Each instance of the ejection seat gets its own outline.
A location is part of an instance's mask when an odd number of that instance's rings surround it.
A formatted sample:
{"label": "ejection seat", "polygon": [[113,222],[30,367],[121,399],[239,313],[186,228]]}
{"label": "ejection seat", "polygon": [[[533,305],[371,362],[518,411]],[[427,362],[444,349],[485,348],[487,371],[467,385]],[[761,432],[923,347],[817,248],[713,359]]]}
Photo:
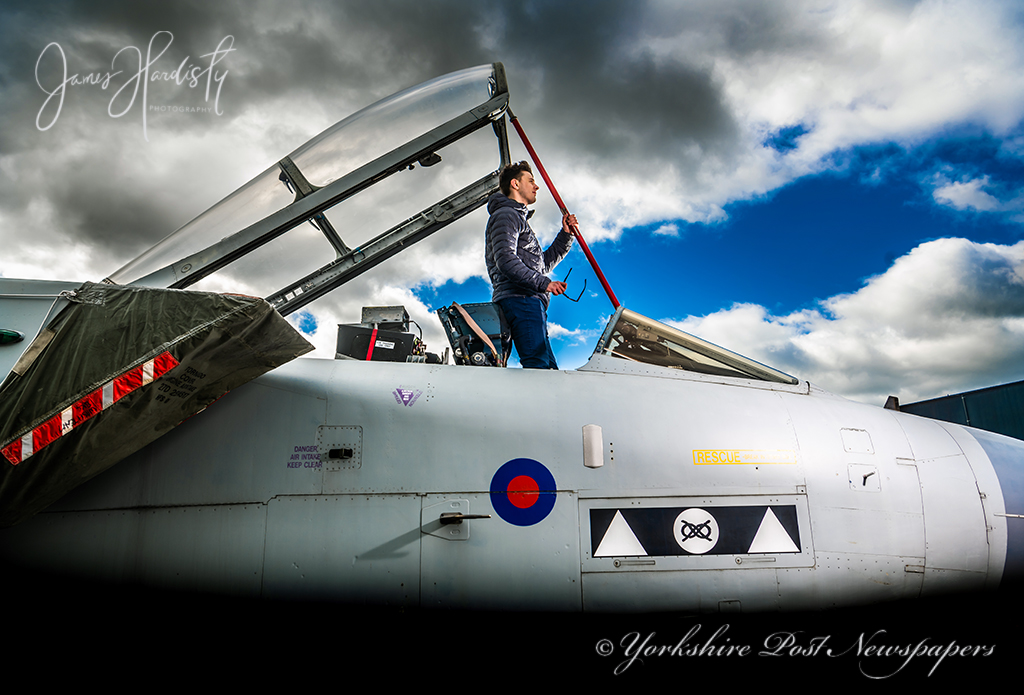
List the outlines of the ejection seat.
{"label": "ejection seat", "polygon": [[453,356],[456,364],[464,365],[505,367],[511,352],[511,334],[505,318],[499,306],[491,302],[460,305],[454,302],[449,306],[438,309],[437,314],[451,346]]}

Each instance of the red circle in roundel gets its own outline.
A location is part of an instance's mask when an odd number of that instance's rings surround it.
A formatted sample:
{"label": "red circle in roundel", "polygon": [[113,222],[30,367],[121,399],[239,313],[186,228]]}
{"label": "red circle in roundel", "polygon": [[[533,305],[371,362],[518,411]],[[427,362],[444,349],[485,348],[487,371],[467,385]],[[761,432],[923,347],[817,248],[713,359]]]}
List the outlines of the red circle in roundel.
{"label": "red circle in roundel", "polygon": [[537,501],[539,497],[539,487],[537,482],[531,477],[527,475],[520,475],[513,478],[509,483],[507,489],[509,502],[518,508],[525,509],[533,506]]}

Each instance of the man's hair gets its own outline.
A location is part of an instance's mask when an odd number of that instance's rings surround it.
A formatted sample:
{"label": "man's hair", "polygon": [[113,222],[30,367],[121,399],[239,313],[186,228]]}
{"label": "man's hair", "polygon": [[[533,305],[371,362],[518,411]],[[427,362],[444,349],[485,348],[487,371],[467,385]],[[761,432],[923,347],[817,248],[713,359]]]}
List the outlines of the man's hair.
{"label": "man's hair", "polygon": [[518,179],[524,172],[533,173],[529,163],[526,160],[507,165],[501,170],[499,182],[501,192],[507,196],[510,194],[510,184],[513,179]]}

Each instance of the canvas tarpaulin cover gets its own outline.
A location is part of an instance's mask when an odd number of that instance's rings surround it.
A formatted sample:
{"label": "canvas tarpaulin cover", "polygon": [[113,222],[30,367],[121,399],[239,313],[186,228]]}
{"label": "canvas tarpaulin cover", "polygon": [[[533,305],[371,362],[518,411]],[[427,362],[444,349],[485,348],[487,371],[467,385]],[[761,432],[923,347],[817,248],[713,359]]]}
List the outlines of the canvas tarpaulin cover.
{"label": "canvas tarpaulin cover", "polygon": [[55,317],[24,353],[36,356],[29,365],[25,356],[0,387],[0,526],[10,526],[45,508],[70,490],[122,460],[203,409],[230,390],[314,348],[263,299],[235,295],[86,283],[69,297],[71,304]]}

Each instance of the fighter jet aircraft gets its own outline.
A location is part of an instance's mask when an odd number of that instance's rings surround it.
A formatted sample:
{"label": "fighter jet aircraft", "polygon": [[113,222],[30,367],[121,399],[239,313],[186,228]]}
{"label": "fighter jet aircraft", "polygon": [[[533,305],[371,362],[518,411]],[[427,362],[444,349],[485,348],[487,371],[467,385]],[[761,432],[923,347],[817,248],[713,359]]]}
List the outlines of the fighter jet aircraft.
{"label": "fighter jet aircraft", "polygon": [[[0,327],[11,342],[0,345],[2,478],[0,496],[9,528],[0,531],[0,554],[7,563],[105,580],[260,597],[325,599],[404,606],[582,611],[769,611],[832,607],[993,588],[1024,570],[1024,442],[848,400],[617,305],[587,364],[574,371],[506,369],[500,317],[493,308],[449,306],[439,312],[456,364],[424,354],[399,308],[368,309],[360,323],[340,328],[338,359],[290,359],[308,348],[279,320],[482,205],[497,188],[497,171],[509,161],[508,88],[500,62],[443,76],[377,102],[328,129],[99,284],[0,280]],[[248,276],[274,283],[288,251],[305,260],[304,274],[266,290],[266,302],[186,290],[230,264],[252,263]],[[345,242],[357,219],[377,225],[378,235],[353,247]],[[46,398],[35,395],[82,372],[91,374]],[[85,355],[81,369],[58,371],[65,354]],[[189,312],[210,305],[210,319]],[[224,328],[225,315],[245,317]]]}

